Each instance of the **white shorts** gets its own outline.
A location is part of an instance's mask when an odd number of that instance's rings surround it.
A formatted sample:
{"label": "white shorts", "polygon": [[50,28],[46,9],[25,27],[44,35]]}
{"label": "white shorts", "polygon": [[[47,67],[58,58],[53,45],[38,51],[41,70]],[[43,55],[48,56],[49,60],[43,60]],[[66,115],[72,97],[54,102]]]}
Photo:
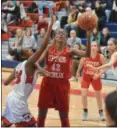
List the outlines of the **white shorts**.
{"label": "white shorts", "polygon": [[3,112],[3,117],[7,119],[9,122],[13,123],[28,122],[31,120],[32,116],[32,115],[29,110],[28,107],[27,102],[24,101],[20,99],[15,95],[11,93],[10,93],[7,98],[6,103],[6,107],[4,113]]}

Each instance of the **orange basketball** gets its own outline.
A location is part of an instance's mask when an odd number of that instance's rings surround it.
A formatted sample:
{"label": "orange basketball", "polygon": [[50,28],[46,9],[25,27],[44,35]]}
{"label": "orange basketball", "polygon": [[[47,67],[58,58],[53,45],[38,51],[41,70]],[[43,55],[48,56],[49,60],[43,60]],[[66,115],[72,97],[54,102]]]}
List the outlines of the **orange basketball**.
{"label": "orange basketball", "polygon": [[78,24],[81,29],[86,30],[90,29],[91,28],[95,28],[97,26],[98,20],[97,16],[95,14],[87,12],[82,13],[80,16],[79,14],[78,20]]}

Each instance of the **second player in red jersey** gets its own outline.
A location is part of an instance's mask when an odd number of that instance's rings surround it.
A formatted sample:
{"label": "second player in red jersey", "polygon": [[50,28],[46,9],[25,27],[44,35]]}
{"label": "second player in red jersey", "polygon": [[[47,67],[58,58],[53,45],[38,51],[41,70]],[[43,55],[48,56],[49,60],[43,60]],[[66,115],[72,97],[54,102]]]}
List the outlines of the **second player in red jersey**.
{"label": "second player in red jersey", "polygon": [[87,103],[87,99],[88,89],[90,85],[90,83],[95,91],[97,101],[99,112],[99,116],[100,120],[104,120],[102,106],[102,98],[101,94],[102,84],[101,79],[100,77],[102,73],[100,72],[98,72],[87,66],[90,65],[91,65],[95,67],[99,67],[100,65],[104,64],[104,56],[98,53],[99,49],[98,45],[96,41],[92,41],[94,42],[91,42],[91,52],[90,57],[83,58],[81,61],[77,72],[78,75],[80,70],[83,66],[83,71],[81,84],[82,90],[82,97],[83,113],[83,119],[84,121],[87,120],[88,114]]}

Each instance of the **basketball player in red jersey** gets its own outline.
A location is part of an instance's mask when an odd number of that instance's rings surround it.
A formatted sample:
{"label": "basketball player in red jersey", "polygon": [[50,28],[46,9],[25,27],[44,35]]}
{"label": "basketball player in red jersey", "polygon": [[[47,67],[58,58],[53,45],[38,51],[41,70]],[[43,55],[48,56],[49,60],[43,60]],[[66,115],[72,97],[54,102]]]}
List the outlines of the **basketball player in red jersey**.
{"label": "basketball player in red jersey", "polygon": [[[27,60],[19,64],[18,65],[8,78],[5,80],[4,85],[6,86],[13,80],[15,80],[15,86],[13,90],[8,94],[6,102],[6,107],[4,113],[3,111],[2,122],[2,126],[5,127],[9,127],[14,124],[17,127],[32,127],[36,126],[36,122],[34,118],[28,108],[27,100],[34,88],[34,86],[36,83],[38,73],[37,69],[35,65],[35,63],[46,48],[48,43],[49,37],[50,39],[51,29],[53,24],[53,20],[54,16],[52,14],[51,21],[51,22],[49,26],[43,42],[42,46]],[[43,72],[43,70],[40,71]]]}
{"label": "basketball player in red jersey", "polygon": [[106,64],[96,68],[91,65],[88,66],[90,67],[97,71],[100,70],[102,70],[104,72],[108,70],[108,69],[112,67],[113,69],[113,73],[117,78],[117,39],[113,38],[110,38],[108,41],[108,46],[107,46],[109,53],[111,57],[109,63]]}
{"label": "basketball player in red jersey", "polygon": [[[48,47],[44,52],[42,56],[39,60],[39,62],[46,58],[46,63],[47,67],[46,69],[48,72],[48,77],[44,77],[41,84],[41,87],[39,95],[38,105],[39,109],[38,120],[37,122],[39,127],[40,125],[42,128],[45,124],[45,121],[48,109],[49,108],[54,108],[59,111],[60,118],[61,122],[61,126],[63,127],[67,126],[66,127],[70,126],[69,121],[69,116],[68,118],[69,110],[69,104],[70,90],[70,86],[69,79],[71,76],[72,56],[75,55],[82,56],[86,56],[88,52],[80,50],[75,49],[71,49],[67,47],[66,38],[66,34],[64,30],[62,29],[58,29],[55,34],[55,38],[54,38],[52,46]],[[89,43],[91,31],[88,31],[87,33],[88,37],[88,41],[87,45],[89,46]],[[38,66],[38,63],[37,64]]]}
{"label": "basketball player in red jersey", "polygon": [[83,121],[84,121],[88,120],[88,116],[87,99],[88,89],[91,83],[95,91],[97,102],[98,107],[99,111],[99,118],[102,122],[104,120],[102,106],[102,99],[101,92],[102,86],[101,79],[100,77],[102,73],[101,72],[97,72],[91,68],[87,67],[88,64],[93,65],[95,67],[97,67],[103,64],[104,64],[104,56],[98,53],[99,49],[98,45],[96,41],[92,41],[94,42],[91,42],[91,52],[90,57],[82,58],[79,65],[80,67],[78,68],[77,75],[81,73],[79,73],[81,70],[83,66],[83,71],[81,84],[82,90],[82,97],[83,113]]}

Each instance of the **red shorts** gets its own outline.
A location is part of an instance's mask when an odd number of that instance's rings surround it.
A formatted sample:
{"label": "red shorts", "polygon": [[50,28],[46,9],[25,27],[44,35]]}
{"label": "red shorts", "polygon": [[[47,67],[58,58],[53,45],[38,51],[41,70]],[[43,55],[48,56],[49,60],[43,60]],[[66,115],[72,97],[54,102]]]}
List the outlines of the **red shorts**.
{"label": "red shorts", "polygon": [[90,84],[92,84],[92,88],[93,87],[95,91],[100,91],[102,89],[102,85],[101,78],[96,79],[98,80],[93,80],[93,77],[90,75],[83,74],[81,83],[81,87],[84,88],[89,88]]}
{"label": "red shorts", "polygon": [[52,78],[48,78],[44,77],[41,84],[40,95],[39,93],[38,107],[41,109],[55,108],[55,109],[60,111],[67,112],[69,111],[69,105],[70,89],[70,84],[68,80],[56,79]]}
{"label": "red shorts", "polygon": [[7,127],[9,127],[13,125],[13,124],[17,127],[30,127],[36,124],[36,122],[33,116],[29,122],[24,122],[16,123],[12,123],[4,117],[2,115],[1,121],[2,119],[2,124],[3,124]]}

